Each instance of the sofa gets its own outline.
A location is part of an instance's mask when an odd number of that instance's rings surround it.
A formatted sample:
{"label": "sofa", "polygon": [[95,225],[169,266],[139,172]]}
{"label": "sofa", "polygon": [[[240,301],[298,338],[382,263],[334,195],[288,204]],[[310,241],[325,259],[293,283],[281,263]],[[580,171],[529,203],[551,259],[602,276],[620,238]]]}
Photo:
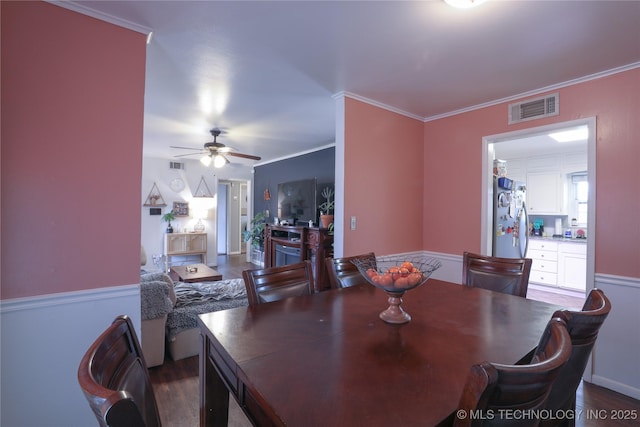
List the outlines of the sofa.
{"label": "sofa", "polygon": [[141,285],[142,349],[148,367],[161,365],[164,361],[166,346],[173,361],[197,355],[200,351],[200,334],[197,325],[197,316],[200,314],[248,305],[243,279],[235,279],[195,283],[174,282],[168,275],[162,272],[147,272],[143,270],[141,274]]}
{"label": "sofa", "polygon": [[168,275],[161,273],[149,273],[141,271],[140,289],[141,307],[141,345],[143,354],[148,367],[162,365],[164,361],[165,351],[165,334],[167,317],[175,305],[176,299],[173,287],[173,283]]}

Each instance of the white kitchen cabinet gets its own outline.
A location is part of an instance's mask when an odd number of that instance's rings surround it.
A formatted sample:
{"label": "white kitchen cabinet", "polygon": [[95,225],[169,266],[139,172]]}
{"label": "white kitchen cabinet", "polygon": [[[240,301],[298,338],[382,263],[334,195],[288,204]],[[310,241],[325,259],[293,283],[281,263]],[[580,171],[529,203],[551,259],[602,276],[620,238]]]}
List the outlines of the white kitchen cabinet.
{"label": "white kitchen cabinet", "polygon": [[586,243],[560,243],[558,247],[558,261],[559,265],[558,274],[558,286],[560,287],[583,291],[587,290],[586,289]]}
{"label": "white kitchen cabinet", "polygon": [[563,213],[564,203],[564,188],[563,175],[560,173],[539,172],[541,173],[527,173],[527,206],[529,214],[537,215],[546,214],[558,215]]}
{"label": "white kitchen cabinet", "polygon": [[532,266],[529,280],[530,282],[553,286],[557,286],[558,276],[558,243],[553,241],[530,239],[527,253],[527,257],[532,259]]}

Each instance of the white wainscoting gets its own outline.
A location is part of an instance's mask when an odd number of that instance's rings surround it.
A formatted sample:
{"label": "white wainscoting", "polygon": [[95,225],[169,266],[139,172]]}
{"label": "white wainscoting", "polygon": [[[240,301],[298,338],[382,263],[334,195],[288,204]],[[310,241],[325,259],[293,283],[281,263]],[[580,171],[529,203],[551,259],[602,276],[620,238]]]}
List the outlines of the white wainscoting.
{"label": "white wainscoting", "polygon": [[442,266],[432,274],[432,278],[449,282],[461,284],[462,282],[462,266],[463,260],[462,255],[455,255],[426,251],[420,252],[423,256],[435,258],[441,261]]}
{"label": "white wainscoting", "polygon": [[118,314],[127,314],[132,320],[140,337],[140,299],[139,284],[121,286],[0,301],[1,343],[0,353],[2,366],[1,385],[2,392],[0,404],[1,410],[0,425],[11,427],[31,426],[66,427],[80,427],[96,425],[96,420],[78,384],[77,371],[80,360],[90,345]]}
{"label": "white wainscoting", "polygon": [[601,274],[596,273],[595,278],[596,287],[602,289],[610,300],[612,305],[611,311],[600,331],[592,358],[592,375],[591,382],[632,397],[636,399],[640,399],[640,335],[640,279]]}

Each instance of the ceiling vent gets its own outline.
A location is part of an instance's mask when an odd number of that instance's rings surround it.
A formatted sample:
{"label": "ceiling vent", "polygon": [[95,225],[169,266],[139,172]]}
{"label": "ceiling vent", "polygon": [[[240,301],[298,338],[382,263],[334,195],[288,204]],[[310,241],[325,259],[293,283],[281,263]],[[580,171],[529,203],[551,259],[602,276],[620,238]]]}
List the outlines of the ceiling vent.
{"label": "ceiling vent", "polygon": [[509,124],[512,124],[535,119],[557,115],[559,114],[559,94],[555,93],[544,97],[532,99],[522,102],[515,103],[509,105]]}
{"label": "ceiling vent", "polygon": [[184,170],[184,163],[178,162],[170,162],[170,169],[177,169]]}

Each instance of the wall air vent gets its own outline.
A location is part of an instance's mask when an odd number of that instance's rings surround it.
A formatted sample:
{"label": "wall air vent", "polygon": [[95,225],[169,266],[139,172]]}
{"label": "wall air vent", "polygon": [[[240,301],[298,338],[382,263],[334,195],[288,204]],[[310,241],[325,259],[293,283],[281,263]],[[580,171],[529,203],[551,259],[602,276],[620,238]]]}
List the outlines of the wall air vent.
{"label": "wall air vent", "polygon": [[508,106],[509,119],[508,123],[512,124],[535,119],[557,115],[559,114],[559,94],[555,93],[544,97],[532,99],[523,102],[513,103]]}
{"label": "wall air vent", "polygon": [[179,169],[184,170],[184,163],[178,162],[170,162],[170,169]]}

